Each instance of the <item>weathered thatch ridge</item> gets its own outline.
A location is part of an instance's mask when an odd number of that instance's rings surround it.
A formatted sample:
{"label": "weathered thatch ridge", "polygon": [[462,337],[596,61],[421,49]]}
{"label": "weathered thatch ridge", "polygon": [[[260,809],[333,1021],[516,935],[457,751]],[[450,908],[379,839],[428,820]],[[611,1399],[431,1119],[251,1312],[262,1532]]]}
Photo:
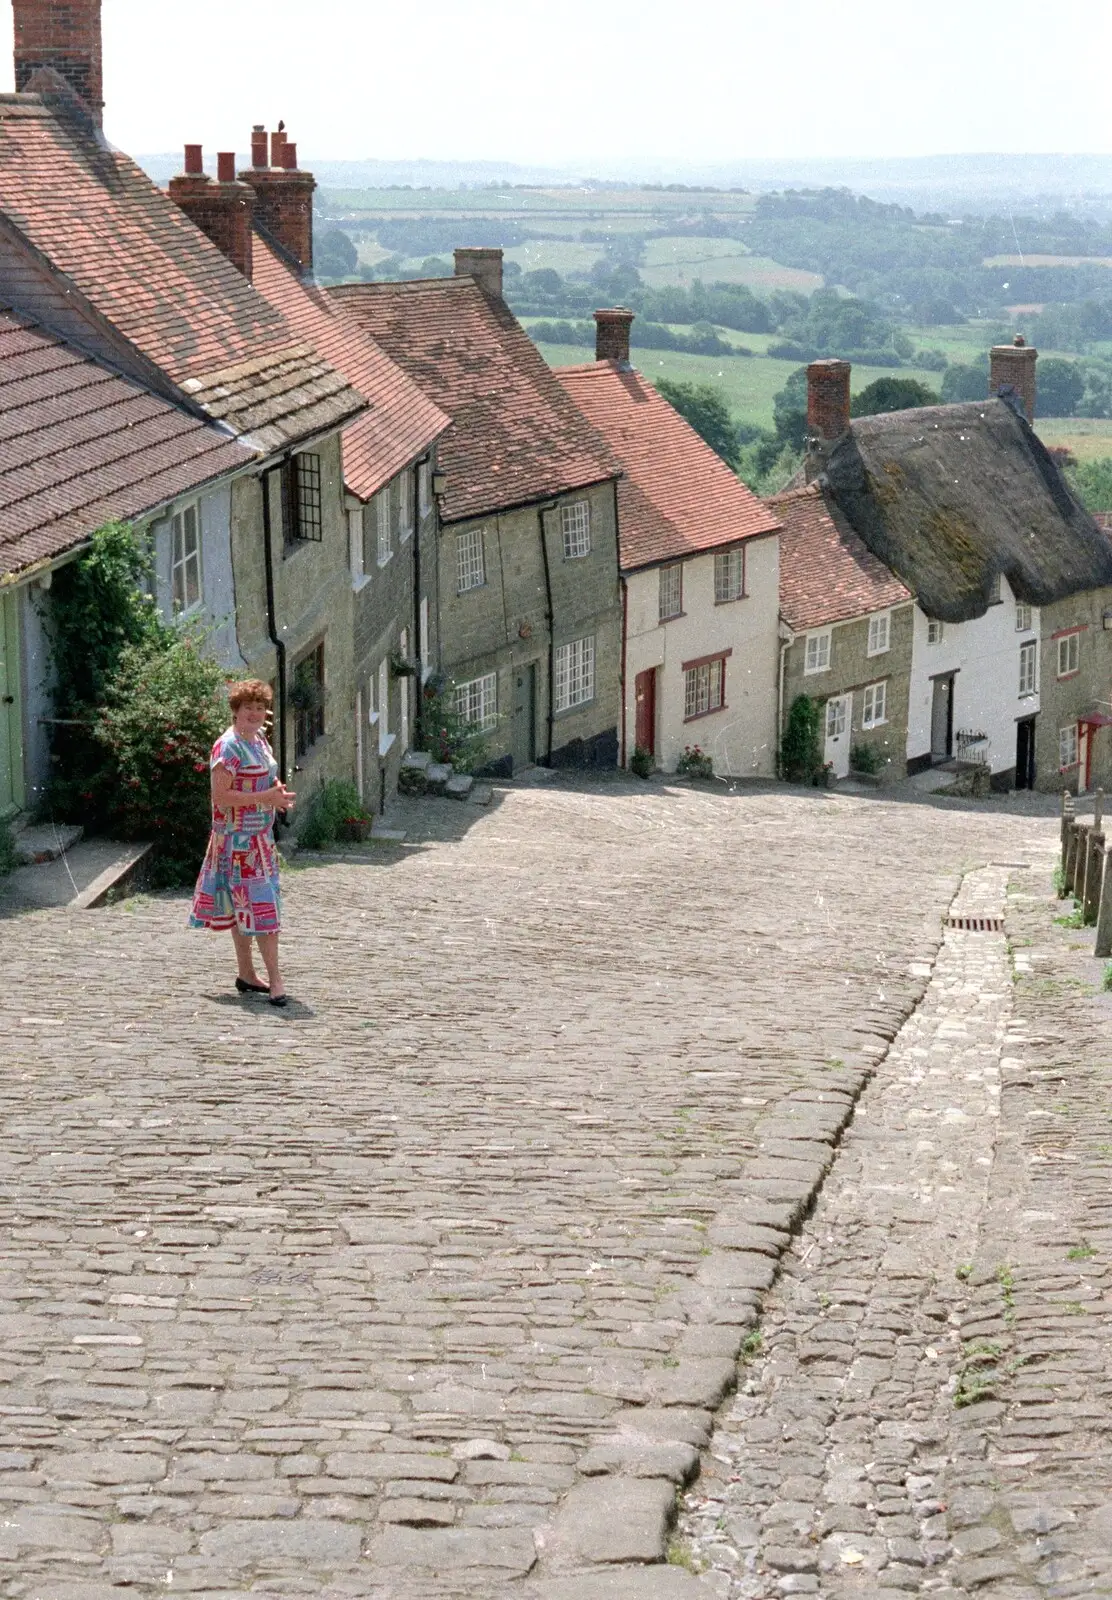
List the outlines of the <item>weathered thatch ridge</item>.
{"label": "weathered thatch ridge", "polygon": [[928,615],[954,623],[984,615],[993,594],[997,575],[1004,574],[1019,600],[1041,606],[1078,591],[1112,585],[1112,545],[1071,493],[1054,461],[1027,422],[1002,399],[913,409],[856,420],[832,449],[824,474],[833,497],[866,546],[908,586]]}

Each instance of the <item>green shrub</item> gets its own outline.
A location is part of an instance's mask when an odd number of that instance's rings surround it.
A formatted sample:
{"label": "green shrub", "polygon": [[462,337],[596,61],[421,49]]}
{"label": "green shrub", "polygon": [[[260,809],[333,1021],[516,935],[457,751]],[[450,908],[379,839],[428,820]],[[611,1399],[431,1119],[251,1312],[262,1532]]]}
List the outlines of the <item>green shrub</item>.
{"label": "green shrub", "polygon": [[426,772],[424,768],[412,766],[403,766],[399,772],[397,786],[399,794],[415,797],[426,795],[428,788],[428,782]]}
{"label": "green shrub", "polygon": [[450,764],[457,773],[470,773],[483,765],[486,759],[486,747],[482,731],[463,719],[456,709],[454,684],[435,677],[425,685],[422,698],[421,728],[423,748],[429,752],[434,762]]}
{"label": "green shrub", "polygon": [[223,694],[225,679],[220,665],[202,656],[198,639],[187,634],[153,632],[141,642],[124,646],[95,715],[93,734],[102,755],[102,765],[90,781],[99,785],[99,796],[91,789],[84,791],[90,803],[101,807],[106,827],[119,838],[156,840],[151,882],[157,887],[192,883],[203,857],[211,821],[209,764],[212,745],[228,723],[228,708]]}
{"label": "green shrub", "polygon": [[309,799],[303,821],[298,833],[298,840],[303,849],[322,850],[335,843],[342,823],[348,820],[370,821],[370,815],[360,799],[356,785],[352,781],[338,779],[322,783]]}
{"label": "green shrub", "polygon": [[687,746],[677,762],[676,775],[697,778],[712,778],[714,774],[713,761],[698,745]]}
{"label": "green shrub", "polygon": [[10,874],[18,864],[12,830],[7,822],[0,820],[0,877]]}
{"label": "green shrub", "polygon": [[850,753],[850,770],[866,774],[874,775],[880,771],[884,763],[881,753],[872,744],[853,744]]}
{"label": "green shrub", "polygon": [[629,761],[629,769],[635,775],[643,779],[649,778],[655,769],[655,761],[653,756],[647,749],[637,744]]}
{"label": "green shrub", "polygon": [[793,701],[780,747],[780,763],[782,776],[793,782],[812,782],[822,767],[819,737],[821,709],[818,703],[805,694],[799,694]]}

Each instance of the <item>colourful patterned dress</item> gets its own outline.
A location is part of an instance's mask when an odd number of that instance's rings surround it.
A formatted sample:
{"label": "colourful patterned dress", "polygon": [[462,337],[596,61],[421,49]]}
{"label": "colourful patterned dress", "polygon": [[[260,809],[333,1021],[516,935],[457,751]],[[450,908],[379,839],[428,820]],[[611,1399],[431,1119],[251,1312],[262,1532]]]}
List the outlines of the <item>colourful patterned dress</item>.
{"label": "colourful patterned dress", "polygon": [[[273,811],[256,806],[223,813],[214,806],[211,837],[194,893],[189,926],[217,930],[237,929],[245,935],[272,934],[280,932],[281,908],[278,859],[273,837]],[[269,789],[277,780],[277,765],[267,739],[260,733],[253,741],[241,736],[230,726],[213,746],[209,768],[222,764],[233,776],[235,791],[249,793]]]}

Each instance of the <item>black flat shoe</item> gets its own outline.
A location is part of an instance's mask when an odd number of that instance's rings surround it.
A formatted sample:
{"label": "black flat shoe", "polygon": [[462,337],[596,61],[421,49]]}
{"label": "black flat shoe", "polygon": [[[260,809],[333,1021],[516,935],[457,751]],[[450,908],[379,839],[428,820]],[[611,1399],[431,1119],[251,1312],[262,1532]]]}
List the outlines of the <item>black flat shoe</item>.
{"label": "black flat shoe", "polygon": [[285,1007],[288,1002],[288,995],[284,994],[277,996],[269,996],[269,1002],[272,1006],[279,1007]]}
{"label": "black flat shoe", "polygon": [[235,982],[235,987],[239,993],[258,993],[269,994],[269,986],[265,984],[253,983],[243,979],[237,975]]}

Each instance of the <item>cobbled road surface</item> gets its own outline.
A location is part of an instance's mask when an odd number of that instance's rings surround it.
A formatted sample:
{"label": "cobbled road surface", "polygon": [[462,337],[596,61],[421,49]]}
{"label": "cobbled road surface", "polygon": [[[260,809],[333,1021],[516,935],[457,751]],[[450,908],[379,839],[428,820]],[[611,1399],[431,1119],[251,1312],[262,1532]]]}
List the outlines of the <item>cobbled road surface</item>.
{"label": "cobbled road surface", "polygon": [[[0,1594],[7,1600],[149,1600],[164,1595],[368,1597],[515,1595],[561,1600],[706,1593],[706,1583],[664,1559],[678,1491],[694,1474],[789,1239],[829,1168],[860,1091],[927,990],[950,902],[971,869],[1050,857],[1056,821],[985,806],[925,805],[784,790],[724,792],[614,780],[505,789],[487,810],[435,800],[410,806],[408,843],[286,873],[288,1011],[230,993],[227,940],[186,931],[181,897],[131,900],[99,913],[40,912],[1,919]],[[884,1404],[914,1393],[919,1371],[896,1363]],[[815,1569],[804,1562],[775,1569],[784,1594]],[[991,1005],[972,1021],[994,1040],[1001,1022]],[[829,1404],[820,1358],[810,1380],[816,1403]],[[878,1548],[873,1525],[860,1531],[866,1567]],[[793,1465],[795,1478],[822,1479],[818,1462]],[[980,1106],[992,1075],[962,1088]],[[847,1313],[837,1337],[851,1347],[858,1333]]]}

